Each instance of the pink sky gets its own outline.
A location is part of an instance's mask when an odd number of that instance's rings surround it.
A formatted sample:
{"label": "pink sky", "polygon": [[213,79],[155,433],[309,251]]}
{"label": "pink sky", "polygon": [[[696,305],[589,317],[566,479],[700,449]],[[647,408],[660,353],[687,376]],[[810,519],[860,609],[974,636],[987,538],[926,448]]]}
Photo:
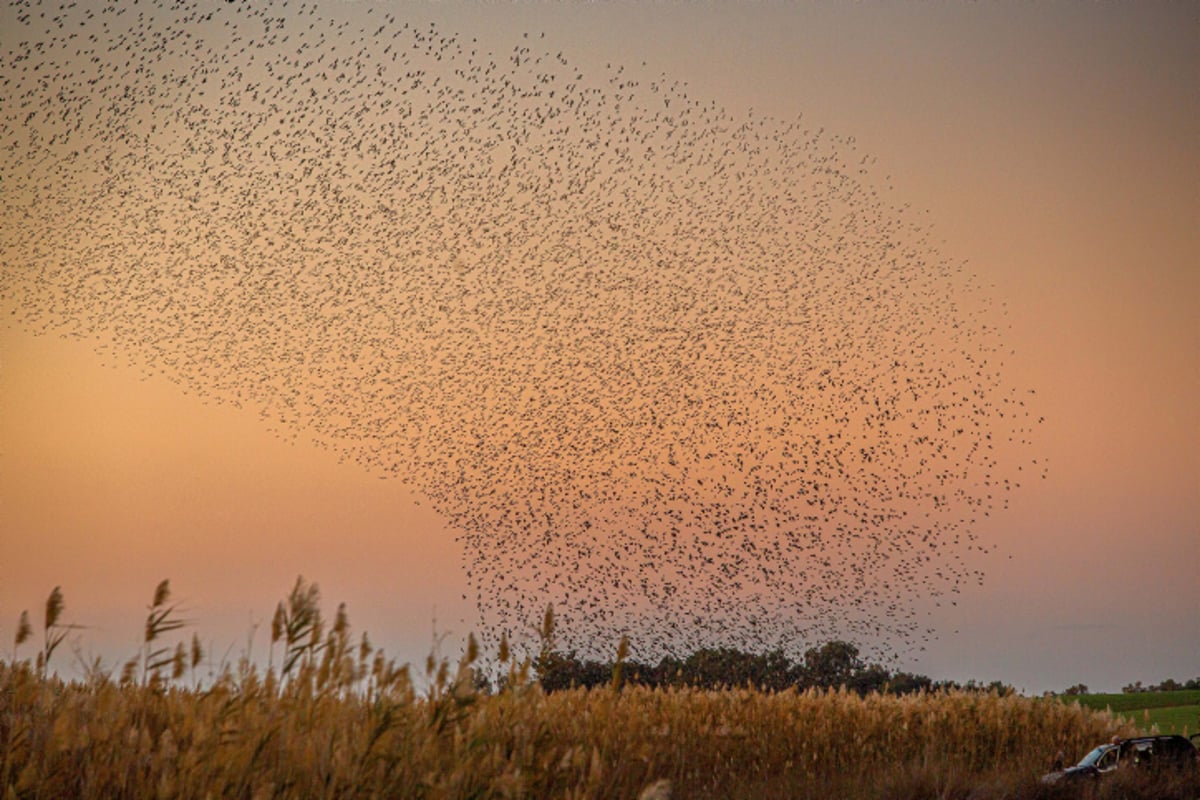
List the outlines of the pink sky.
{"label": "pink sky", "polygon": [[[1200,195],[1200,107],[1194,85],[1200,70],[1200,8],[1187,4],[924,5],[898,4],[515,5],[373,5],[507,51],[533,30],[592,75],[612,61],[650,79],[663,72],[740,118],[752,113],[794,117],[856,140],[904,199],[926,212],[947,258],[966,261],[1007,307],[1008,381],[1037,392],[1037,455],[1051,466],[1046,480],[1032,479],[976,531],[996,552],[984,562],[986,581],[932,614],[939,638],[903,666],[938,677],[1000,679],[1034,692],[1084,682],[1096,690],[1200,675],[1200,360]],[[9,319],[17,300],[0,297],[0,643],[5,650],[21,609],[37,610],[55,584],[64,587],[68,620],[89,626],[82,645],[117,663],[136,649],[145,605],[159,579],[168,576],[204,639],[239,653],[253,624],[263,625],[298,573],[320,583],[329,613],[344,599],[352,622],[404,659],[422,660],[437,627],[454,643],[475,623],[455,530],[400,481],[379,479],[334,452],[279,438],[250,410],[212,404],[110,352],[97,339],[67,340],[54,331],[38,335]],[[253,647],[266,649],[261,627]],[[0,52],[13,44],[0,32]]]}

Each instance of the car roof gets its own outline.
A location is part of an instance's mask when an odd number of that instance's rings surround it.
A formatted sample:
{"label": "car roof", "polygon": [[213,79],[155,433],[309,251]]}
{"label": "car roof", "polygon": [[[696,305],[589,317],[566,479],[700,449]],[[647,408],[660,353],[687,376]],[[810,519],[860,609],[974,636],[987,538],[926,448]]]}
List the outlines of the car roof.
{"label": "car roof", "polygon": [[1174,754],[1174,757],[1181,757],[1189,753],[1194,754],[1198,751],[1194,740],[1175,734],[1169,735],[1160,735],[1133,737],[1123,740],[1119,746],[1124,750],[1135,750],[1142,751],[1151,750],[1165,754]]}

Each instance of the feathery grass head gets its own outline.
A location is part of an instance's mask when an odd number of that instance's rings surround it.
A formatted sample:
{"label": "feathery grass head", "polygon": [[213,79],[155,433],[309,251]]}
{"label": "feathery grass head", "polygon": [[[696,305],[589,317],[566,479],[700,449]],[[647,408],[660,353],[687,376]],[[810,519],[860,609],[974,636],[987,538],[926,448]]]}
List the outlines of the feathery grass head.
{"label": "feathery grass head", "polygon": [[543,619],[542,626],[540,632],[543,646],[548,647],[553,645],[555,626],[555,619],[554,615],[553,604],[548,604]]}
{"label": "feathery grass head", "polygon": [[165,604],[168,600],[170,595],[169,580],[164,578],[157,586],[153,598],[152,608],[157,608]]}
{"label": "feathery grass head", "polygon": [[56,586],[51,593],[46,602],[45,608],[44,625],[44,630],[48,630],[55,626],[64,609],[63,595],[60,586]]}
{"label": "feathery grass head", "polygon": [[182,643],[178,643],[174,651],[168,646],[152,648],[151,644],[164,635],[181,629],[189,623],[176,616],[177,605],[168,605],[170,598],[169,579],[164,579],[157,584],[144,626],[142,664],[144,681],[149,681],[157,685],[159,677],[158,671],[169,666],[174,677],[181,677],[186,660],[186,652]]}
{"label": "feathery grass head", "polygon": [[131,658],[123,665],[119,682],[123,685],[131,685],[135,683],[139,664],[139,658],[135,656]]}
{"label": "feathery grass head", "polygon": [[310,660],[320,646],[324,626],[320,610],[320,593],[317,584],[308,584],[302,576],[298,576],[295,584],[285,603],[281,603],[272,625],[272,633],[274,637],[278,619],[280,635],[284,639],[286,651],[282,672],[286,675],[304,659]]}
{"label": "feathery grass head", "polygon": [[331,631],[335,636],[341,636],[349,633],[349,629],[348,614],[346,608],[346,604],[343,602],[339,604],[335,617],[335,621]]}
{"label": "feathery grass head", "polygon": [[44,674],[48,668],[50,660],[54,652],[63,641],[70,630],[76,629],[81,626],[60,624],[59,620],[65,608],[61,587],[56,586],[46,601],[45,610],[43,638],[43,648],[37,659],[37,668],[39,672]]}
{"label": "feathery grass head", "polygon": [[198,635],[194,633],[191,645],[191,658],[190,665],[193,670],[198,667],[203,659],[204,653]]}
{"label": "feathery grass head", "polygon": [[620,690],[624,684],[624,668],[629,649],[629,639],[627,635],[623,635],[618,646],[616,659],[612,666],[612,672],[611,685],[614,690]]}
{"label": "feathery grass head", "polygon": [[183,643],[179,642],[176,647],[171,661],[172,671],[172,680],[179,680],[185,673],[187,665],[187,651]]}
{"label": "feathery grass head", "polygon": [[166,606],[170,596],[169,580],[164,579],[157,585],[145,624],[144,633],[144,642],[148,644],[166,633],[172,632],[185,626],[186,622],[175,616],[176,606]]}
{"label": "feathery grass head", "polygon": [[277,605],[272,619],[271,630],[271,640],[272,644],[277,643],[283,637],[287,620],[287,613],[282,600]]}
{"label": "feathery grass head", "polygon": [[29,618],[28,611],[22,611],[14,639],[14,647],[19,646],[27,641],[32,636],[33,630]]}

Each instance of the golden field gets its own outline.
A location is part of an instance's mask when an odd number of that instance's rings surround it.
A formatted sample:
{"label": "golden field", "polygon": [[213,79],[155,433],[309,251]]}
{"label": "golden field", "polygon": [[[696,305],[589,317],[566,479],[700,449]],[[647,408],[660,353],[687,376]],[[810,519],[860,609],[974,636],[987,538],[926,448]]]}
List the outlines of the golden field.
{"label": "golden field", "polygon": [[[952,692],[860,696],[845,690],[764,692],[750,687],[709,690],[621,685],[619,671],[610,687],[544,692],[536,681],[529,658],[519,663],[504,642],[491,670],[500,673],[498,692],[480,690],[474,639],[457,665],[431,656],[419,681],[363,638],[353,645],[344,608],[326,631],[314,589],[299,582],[273,619],[271,663],[264,668],[247,662],[225,667],[213,680],[197,681],[193,672],[204,656],[195,637],[191,649],[162,643],[179,629],[165,581],[156,592],[146,623],[145,648],[115,677],[94,665],[81,680],[63,681],[47,668],[68,627],[61,623],[62,595],[50,597],[38,657],[0,662],[0,790],[5,798],[630,798],[1027,797],[1048,795],[1036,782],[1058,750],[1075,757],[1114,735],[1134,734],[1133,725],[1107,712],[1012,694]],[[16,644],[34,638],[24,616]]]}
{"label": "golden field", "polygon": [[909,779],[953,784],[993,782],[1011,774],[1037,777],[1058,748],[1077,755],[1116,733],[1132,733],[1127,724],[1109,715],[1059,703],[975,693],[860,697],[846,692],[764,693],[749,689],[715,691],[624,689],[575,690],[546,694],[531,682],[491,695],[477,694],[466,679],[444,678],[419,695],[404,670],[354,694],[310,665],[282,685],[272,672],[261,679],[253,670],[204,690],[95,680],[82,684],[39,678],[28,665],[0,667],[0,771],[10,797],[329,797],[634,797],[657,782],[675,797],[821,797],[830,790],[885,795],[889,785]]}

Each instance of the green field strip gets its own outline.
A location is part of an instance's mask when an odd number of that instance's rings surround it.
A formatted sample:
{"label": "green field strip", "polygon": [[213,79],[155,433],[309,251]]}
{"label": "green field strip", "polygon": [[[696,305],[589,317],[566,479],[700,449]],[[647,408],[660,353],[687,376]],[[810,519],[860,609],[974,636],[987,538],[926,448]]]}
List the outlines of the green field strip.
{"label": "green field strip", "polygon": [[1074,696],[1060,696],[1059,699],[1066,703],[1077,702],[1086,707],[1098,710],[1109,708],[1114,712],[1121,713],[1146,709],[1182,707],[1200,705],[1200,690],[1179,690],[1181,691],[1098,694],[1089,694]]}

